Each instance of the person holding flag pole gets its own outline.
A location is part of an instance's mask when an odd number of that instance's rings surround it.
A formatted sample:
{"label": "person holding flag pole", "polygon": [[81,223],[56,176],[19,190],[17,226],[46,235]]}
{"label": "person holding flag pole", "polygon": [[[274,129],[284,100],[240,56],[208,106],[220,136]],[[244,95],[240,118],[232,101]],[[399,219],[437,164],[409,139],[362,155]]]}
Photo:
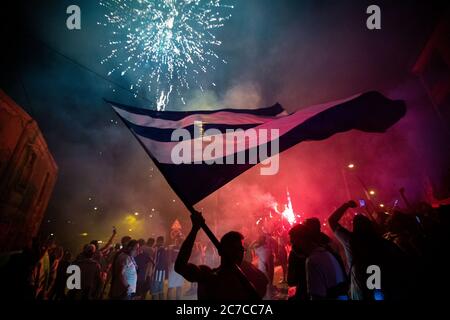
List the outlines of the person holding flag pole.
{"label": "person holding flag pole", "polygon": [[[215,243],[221,257],[221,263],[219,268],[213,269],[205,265],[198,266],[188,262],[191,255],[197,234],[201,228],[209,230],[201,213],[195,211],[191,213],[192,229],[183,243],[181,247],[175,263],[175,271],[191,282],[199,282],[197,295],[199,300],[225,301],[234,300],[254,301],[261,300],[265,294],[268,281],[265,275],[250,263],[243,261],[244,252],[243,237],[239,232],[233,231],[228,232],[222,238],[220,242]],[[214,240],[214,243],[217,239],[211,232],[208,236]]]}

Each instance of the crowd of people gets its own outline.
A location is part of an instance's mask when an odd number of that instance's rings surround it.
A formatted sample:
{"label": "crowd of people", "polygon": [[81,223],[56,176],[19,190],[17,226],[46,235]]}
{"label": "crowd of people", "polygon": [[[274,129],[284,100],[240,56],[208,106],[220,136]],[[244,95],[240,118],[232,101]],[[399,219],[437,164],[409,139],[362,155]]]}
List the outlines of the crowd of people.
{"label": "crowd of people", "polygon": [[[76,256],[56,244],[55,240],[52,236],[42,242],[35,238],[31,247],[10,255],[8,262],[3,267],[1,273],[6,290],[2,290],[6,298],[48,300],[88,300],[111,299],[117,300],[140,299],[181,299],[184,280],[179,274],[174,271],[174,265],[182,240],[181,236],[174,239],[173,244],[166,246],[163,237],[136,240],[128,236],[121,237],[120,243],[114,244],[116,233],[115,228],[112,235],[106,245],[100,246],[98,241],[94,240],[84,246],[82,251]],[[81,277],[80,282],[80,288],[68,288],[68,280],[71,274],[68,269],[71,265],[79,267]],[[166,282],[168,290],[163,290]]]}
{"label": "crowd of people", "polygon": [[[310,218],[276,235],[261,231],[251,242],[238,231],[230,231],[221,238],[218,252],[212,243],[202,243],[197,240],[197,234],[204,222],[201,213],[194,213],[191,217],[193,227],[185,239],[179,234],[173,238],[171,245],[166,245],[164,237],[135,240],[128,236],[122,237],[120,243],[114,243],[116,230],[104,246],[94,240],[84,246],[82,251],[76,257],[56,244],[52,236],[42,243],[35,239],[31,247],[11,255],[1,271],[3,287],[1,291],[7,298],[49,300],[97,300],[101,299],[124,300],[150,299],[155,300],[179,300],[195,294],[199,300],[249,300],[287,298],[287,294],[281,296],[279,283],[291,288],[289,299],[300,300],[330,299],[337,300],[390,300],[435,298],[444,297],[447,290],[447,252],[450,242],[449,205],[436,208],[423,204],[404,212],[394,210],[373,215],[359,213],[357,202],[348,201],[331,214],[326,221]],[[69,266],[78,266],[81,277],[81,288],[67,288]],[[275,283],[274,270],[279,265],[280,281]],[[378,279],[371,277],[376,270]]]}

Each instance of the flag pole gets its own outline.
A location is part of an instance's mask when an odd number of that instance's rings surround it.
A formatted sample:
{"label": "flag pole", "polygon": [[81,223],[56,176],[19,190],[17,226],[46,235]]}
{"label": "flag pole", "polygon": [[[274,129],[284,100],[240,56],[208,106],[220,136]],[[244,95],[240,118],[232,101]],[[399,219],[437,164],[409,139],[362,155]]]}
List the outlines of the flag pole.
{"label": "flag pole", "polygon": [[[251,300],[261,300],[261,298],[257,292],[254,286],[247,278],[240,267],[236,264],[234,264],[233,269],[244,287],[248,290],[251,295]],[[129,130],[142,147],[158,169],[162,172],[159,167],[158,162],[151,154],[147,149],[143,143],[137,136],[134,132],[117,112],[113,109],[113,110]],[[205,233],[217,249],[219,253],[221,252],[220,247],[220,242],[205,222],[201,223],[201,227]],[[177,190],[177,188],[172,185],[171,182],[165,179],[168,184],[177,195],[192,215],[201,214],[197,211],[196,211],[192,205],[188,205],[180,195],[180,194]],[[104,98],[102,99],[111,105],[111,102]]]}
{"label": "flag pole", "polygon": [[[251,300],[261,300],[261,298],[257,292],[254,286],[248,279],[238,264],[234,264],[233,269],[238,277],[241,283],[248,291],[251,295]],[[204,220],[201,227],[205,233],[215,246],[220,254],[221,251],[220,248],[221,247],[220,242],[208,226]],[[184,203],[192,215],[196,215],[201,214],[192,207],[194,206],[189,206]]]}

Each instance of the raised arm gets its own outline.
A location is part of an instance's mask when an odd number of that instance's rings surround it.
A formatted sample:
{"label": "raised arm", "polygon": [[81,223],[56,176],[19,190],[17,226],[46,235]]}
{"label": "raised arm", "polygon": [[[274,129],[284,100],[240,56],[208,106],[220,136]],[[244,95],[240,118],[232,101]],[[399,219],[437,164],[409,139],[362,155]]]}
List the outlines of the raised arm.
{"label": "raised arm", "polygon": [[108,249],[111,245],[112,244],[117,232],[115,228],[113,228],[113,231],[111,236],[106,244],[101,248],[100,247],[100,251],[102,251],[102,252]]}
{"label": "raised arm", "polygon": [[174,267],[175,271],[181,275],[187,280],[191,282],[196,282],[201,281],[202,273],[199,267],[191,263],[188,263],[189,259],[190,258],[197,234],[201,227],[201,224],[205,222],[200,212],[191,215],[192,227],[190,232],[181,246],[180,250],[176,259]]}
{"label": "raised arm", "polygon": [[328,219],[328,223],[333,232],[340,226],[339,222],[347,210],[347,209],[352,208],[356,208],[357,206],[356,202],[352,200],[349,201],[345,203],[334,212],[331,215]]}

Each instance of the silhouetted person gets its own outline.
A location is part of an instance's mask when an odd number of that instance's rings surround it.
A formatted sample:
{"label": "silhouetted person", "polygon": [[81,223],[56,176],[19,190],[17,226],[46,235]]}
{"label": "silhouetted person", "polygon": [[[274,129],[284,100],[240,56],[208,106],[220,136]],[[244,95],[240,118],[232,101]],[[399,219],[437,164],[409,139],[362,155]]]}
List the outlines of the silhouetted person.
{"label": "silhouetted person", "polygon": [[46,297],[47,299],[51,299],[52,294],[53,296],[54,287],[58,271],[58,267],[60,262],[64,255],[64,251],[63,247],[59,246],[55,246],[52,250],[49,251],[50,267],[50,272],[48,286]]}
{"label": "silhouetted person", "polygon": [[178,255],[180,248],[181,244],[183,240],[181,237],[177,237],[173,245],[169,246],[168,251],[169,270],[168,277],[168,283],[167,300],[181,300],[182,289],[184,282],[184,278],[174,270],[174,264]]}
{"label": "silhouetted person", "polygon": [[[289,256],[287,278],[288,286],[296,286],[296,291],[294,299],[299,300],[307,300],[309,299],[307,291],[306,262],[306,254],[302,250],[301,246],[295,250],[291,250]],[[321,226],[319,218],[307,218],[303,223],[303,225],[307,226],[312,232],[317,234],[318,240],[321,246],[325,247],[327,249],[332,253],[333,253],[344,269],[342,262],[339,256],[333,252],[329,246],[330,240],[328,236],[321,232]]]}
{"label": "silhouetted person", "polygon": [[50,290],[49,299],[56,300],[61,300],[65,299],[65,291],[67,279],[69,275],[67,272],[67,269],[70,265],[72,256],[69,250],[65,250],[62,258],[59,263],[57,267],[57,271],[55,280],[51,292]]}
{"label": "silhouetted person", "polygon": [[110,253],[106,263],[107,263],[105,270],[106,274],[106,279],[102,294],[107,291],[108,285],[109,283],[109,293],[112,280],[113,273],[113,269],[116,261],[121,252],[123,252],[123,251],[127,244],[132,238],[129,236],[122,236],[120,244],[115,245]]}
{"label": "silhouetted person", "polygon": [[[296,287],[295,296],[291,299],[300,300],[308,300],[307,288],[306,269],[306,255],[301,252],[296,252],[295,250],[291,250],[289,254],[288,261],[287,283],[291,287]],[[301,247],[297,250],[300,251]]]}
{"label": "silhouetted person", "polygon": [[138,272],[136,263],[134,259],[137,254],[137,252],[139,245],[136,240],[130,240],[119,254],[112,268],[112,278],[110,296],[112,299],[127,300],[133,299],[136,293],[137,279],[137,272]]}
{"label": "silhouetted person", "polygon": [[153,272],[151,288],[152,298],[154,300],[164,300],[164,284],[165,280],[168,276],[168,255],[167,250],[164,246],[164,236],[159,236],[156,240],[154,259],[155,263]]}
{"label": "silhouetted person", "polygon": [[136,292],[136,296],[144,300],[149,288],[148,273],[151,266],[154,263],[146,244],[145,239],[141,239],[137,242],[139,242],[139,248],[137,256],[135,257],[135,261],[137,265],[138,269],[137,287]]}
{"label": "silhouetted person", "polygon": [[11,255],[9,260],[5,266],[0,269],[2,288],[0,291],[0,300],[30,300],[34,299],[34,289],[32,281],[32,274],[38,258],[38,249],[39,247],[37,238],[33,238],[33,244],[31,248],[29,247],[24,248],[22,252],[14,253]]}
{"label": "silhouetted person", "polygon": [[146,244],[143,248],[143,252],[146,252],[151,259],[151,261],[148,267],[146,278],[145,283],[146,281],[146,287],[149,289],[147,290],[151,295],[152,277],[154,272],[155,262],[155,250],[154,246],[155,242],[155,239],[151,237],[151,238],[148,239]]}
{"label": "silhouetted person", "polygon": [[365,300],[384,299],[380,296],[376,296],[380,291],[371,290],[367,286],[367,280],[368,276],[367,269],[370,265],[375,265],[379,267],[381,271],[382,286],[381,291],[387,299],[396,298],[397,293],[395,287],[400,288],[399,282],[400,276],[396,270],[400,265],[400,250],[392,243],[384,239],[377,233],[375,225],[366,217],[360,214],[356,215],[353,219],[353,231],[350,231],[338,223],[348,209],[357,207],[356,201],[348,201],[336,210],[328,219],[329,225],[339,242],[343,245],[348,265],[350,269],[350,295],[352,300]]}
{"label": "silhouetted person", "polygon": [[247,278],[253,285],[261,299],[265,294],[268,281],[264,274],[248,262],[243,262],[244,251],[243,240],[243,236],[239,232],[233,231],[229,232],[223,236],[220,242],[221,248],[219,254],[221,257],[221,262],[219,268],[213,269],[204,265],[195,265],[188,262],[195,242],[196,236],[205,220],[199,212],[191,216],[192,228],[186,239],[181,246],[175,265],[175,271],[180,274],[188,281],[198,283],[198,288],[197,295],[199,300],[225,301],[228,300],[249,300],[254,298],[253,294],[243,283],[235,271],[235,264],[239,265]]}
{"label": "silhouetted person", "polygon": [[288,256],[286,248],[287,241],[286,237],[282,235],[282,236],[278,237],[277,243],[278,247],[277,254],[277,259],[282,269],[282,275],[283,273],[282,279],[279,284],[285,283],[287,282],[288,262]]}
{"label": "silhouetted person", "polygon": [[345,299],[347,294],[339,292],[339,289],[344,286],[346,281],[345,272],[339,261],[324,245],[322,236],[317,230],[307,225],[295,225],[289,232],[290,240],[294,251],[299,254],[304,254],[306,257],[305,267],[307,288],[307,297],[312,300],[327,299]]}
{"label": "silhouetted person", "polygon": [[52,249],[54,245],[54,241],[53,237],[49,237],[46,241],[37,243],[39,247],[35,249],[37,261],[34,267],[31,278],[34,289],[34,294],[36,299],[41,300],[46,299],[50,278],[51,265],[50,264],[49,249]]}
{"label": "silhouetted person", "polygon": [[104,244],[101,248],[98,240],[93,240],[89,243],[92,244],[96,247],[96,250],[93,259],[97,261],[100,265],[102,270],[102,278],[105,283],[108,277],[109,262],[107,258],[108,253],[113,249],[112,246],[115,237],[117,233],[117,232],[114,226],[112,233],[112,234],[106,244]]}
{"label": "silhouetted person", "polygon": [[269,281],[267,290],[265,299],[266,298],[270,299],[272,297],[273,291],[274,266],[274,251],[272,239],[269,234],[262,234],[255,243],[254,247],[255,253],[258,258],[258,269],[263,272]]}
{"label": "silhouetted person", "polygon": [[92,300],[99,299],[100,297],[103,286],[103,282],[101,276],[101,267],[99,263],[93,259],[97,248],[92,244],[87,244],[83,250],[83,254],[78,256],[78,259],[73,264],[79,266],[80,270],[81,278],[81,289],[74,289],[70,290],[68,294],[71,299],[84,300]]}
{"label": "silhouetted person", "polygon": [[96,254],[94,257],[94,259],[98,260],[97,255],[102,254],[104,254],[109,250],[113,243],[115,237],[117,233],[116,228],[114,227],[111,235],[106,244],[105,244],[101,247],[100,248],[98,240],[93,240],[89,243],[95,245],[96,249]]}

